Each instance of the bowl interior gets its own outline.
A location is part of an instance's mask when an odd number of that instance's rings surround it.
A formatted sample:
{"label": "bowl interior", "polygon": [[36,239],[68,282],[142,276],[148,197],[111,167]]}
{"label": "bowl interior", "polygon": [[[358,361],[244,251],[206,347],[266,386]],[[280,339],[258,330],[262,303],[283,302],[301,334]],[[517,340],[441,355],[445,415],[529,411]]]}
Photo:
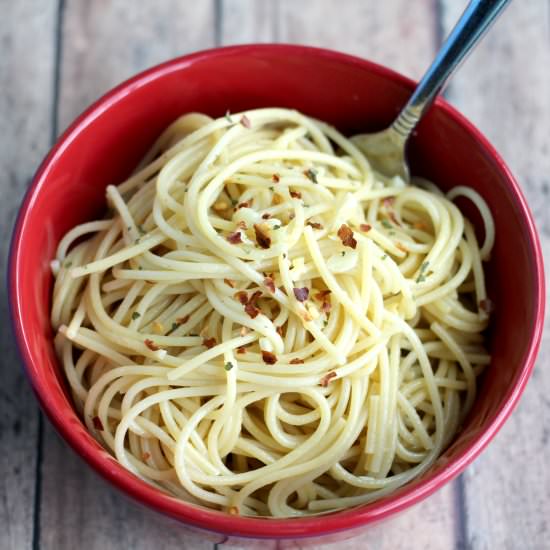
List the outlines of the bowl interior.
{"label": "bowl interior", "polygon": [[[172,515],[204,527],[246,535],[291,536],[335,531],[385,516],[423,497],[459,472],[477,454],[506,417],[527,378],[533,360],[542,312],[541,264],[531,220],[523,199],[506,168],[480,134],[443,102],[438,102],[419,127],[410,149],[413,173],[430,178],[444,190],[457,185],[470,185],[486,199],[495,219],[497,236],[493,256],[486,269],[488,292],[496,307],[490,332],[492,363],[483,377],[476,405],[458,438],[427,474],[383,500],[364,507],[333,514],[324,519],[284,521],[242,519],[225,523],[225,514],[192,508],[160,494],[126,472],[89,436],[73,409],[53,348],[49,316],[52,281],[49,265],[61,236],[74,225],[101,216],[105,206],[104,187],[121,182],[165,126],[184,112],[199,111],[215,116],[261,106],[289,106],[329,122],[348,133],[381,129],[391,121],[409,94],[413,84],[398,75],[364,61],[339,54],[300,47],[256,46],[224,49],[183,58],[155,68],[114,90],[83,115],[64,135],[38,173],[21,212],[13,239],[11,275],[11,299],[17,337],[30,380],[47,414],[64,437],[88,462],[134,497]],[[479,228],[480,219],[467,201],[459,205]]]}

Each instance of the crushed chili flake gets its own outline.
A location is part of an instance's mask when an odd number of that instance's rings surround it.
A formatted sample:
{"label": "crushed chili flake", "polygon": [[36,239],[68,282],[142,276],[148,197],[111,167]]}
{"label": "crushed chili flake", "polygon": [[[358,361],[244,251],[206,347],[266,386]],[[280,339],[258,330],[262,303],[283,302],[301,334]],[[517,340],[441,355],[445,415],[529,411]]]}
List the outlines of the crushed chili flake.
{"label": "crushed chili flake", "polygon": [[304,360],[299,358],[295,358],[290,361],[290,364],[303,364],[304,362]]}
{"label": "crushed chili flake", "polygon": [[155,344],[151,339],[146,339],[145,338],[144,343],[151,351],[156,351],[160,350],[160,347]]}
{"label": "crushed chili flake", "polygon": [[338,375],[334,372],[330,372],[323,376],[320,382],[320,385],[323,387],[327,387],[330,381]]}
{"label": "crushed chili flake", "polygon": [[274,293],[276,289],[274,281],[272,277],[265,277],[264,281],[263,282],[264,286],[266,286],[270,292]]}
{"label": "crushed chili flake", "polygon": [[102,422],[100,418],[98,416],[94,416],[92,419],[92,422],[95,429],[100,431],[104,431],[104,427]]}
{"label": "crushed chili flake", "polygon": [[147,461],[151,456],[152,455],[148,452],[144,452],[142,455],[142,459],[143,461]]}
{"label": "crushed chili flake", "polygon": [[224,278],[224,283],[230,287],[233,288],[235,288],[236,282],[230,279]]}
{"label": "crushed chili flake", "polygon": [[248,129],[252,128],[251,127],[251,122],[249,118],[245,115],[242,115],[241,119],[240,120],[240,124],[244,127]]}
{"label": "crushed chili flake", "polygon": [[324,300],[322,303],[321,308],[321,312],[328,313],[331,309],[332,308],[331,301],[327,300]]}
{"label": "crushed chili flake", "polygon": [[298,191],[290,190],[289,192],[291,197],[294,198],[300,199],[302,198],[302,194]]}
{"label": "crushed chili flake", "polygon": [[277,362],[277,358],[275,354],[271,352],[262,350],[262,358],[265,363],[271,365],[275,364]]}
{"label": "crushed chili flake", "polygon": [[282,338],[283,334],[283,327],[281,326],[278,326],[276,327],[276,331]]}
{"label": "crushed chili flake", "polygon": [[387,208],[393,207],[392,206],[394,202],[395,198],[395,197],[386,197],[383,201],[384,206]]}
{"label": "crushed chili flake", "polygon": [[479,306],[481,310],[488,314],[494,311],[494,304],[489,298],[482,300],[479,302]]}
{"label": "crushed chili flake", "polygon": [[235,506],[230,506],[228,509],[228,513],[231,515],[239,515],[239,511],[237,507]]}
{"label": "crushed chili flake", "polygon": [[308,221],[307,224],[307,225],[312,227],[312,228],[317,230],[321,230],[323,229],[323,225],[321,223]]}
{"label": "crushed chili flake", "polygon": [[203,341],[203,345],[209,349],[210,349],[216,345],[217,343],[216,339],[212,337],[213,338],[204,338]]}
{"label": "crushed chili flake", "polygon": [[296,299],[300,302],[305,302],[308,298],[309,294],[309,290],[306,286],[301,288],[293,288],[293,292]]}
{"label": "crushed chili flake", "polygon": [[262,215],[262,219],[266,220],[271,218],[273,216],[269,213],[265,213],[263,214]]}
{"label": "crushed chili flake", "polygon": [[246,313],[253,319],[256,318],[260,311],[256,306],[250,303],[247,303],[244,308]]}
{"label": "crushed chili flake", "polygon": [[372,228],[372,226],[368,224],[360,224],[360,226],[359,227],[361,231],[366,232],[370,231]]}
{"label": "crushed chili flake", "polygon": [[243,208],[247,208],[251,207],[253,203],[253,199],[249,199],[248,201],[244,201],[239,203],[238,202],[237,209]]}
{"label": "crushed chili flake", "polygon": [[337,235],[341,240],[343,245],[355,249],[357,245],[357,242],[353,235],[353,232],[349,226],[343,223],[338,230]]}
{"label": "crushed chili flake", "polygon": [[243,242],[241,232],[237,231],[227,235],[226,240],[232,244],[238,244]]}
{"label": "crushed chili flake", "polygon": [[238,291],[238,292],[234,294],[234,296],[242,305],[246,305],[248,302],[248,297],[246,291]]}
{"label": "crushed chili flake", "polygon": [[185,316],[177,318],[176,319],[176,323],[181,324],[179,325],[187,323],[190,317],[189,315],[185,315]]}
{"label": "crushed chili flake", "polygon": [[419,222],[414,222],[413,227],[416,229],[420,230],[424,230],[428,228],[427,224],[421,221],[417,221]]}
{"label": "crushed chili flake", "polygon": [[241,346],[237,348],[236,351],[237,354],[245,354],[246,352],[246,348],[245,346]]}
{"label": "crushed chili flake", "polygon": [[280,181],[280,177],[279,174],[275,173],[274,173],[271,178],[273,182],[278,183]]}
{"label": "crushed chili flake", "polygon": [[266,249],[270,248],[271,244],[271,239],[268,234],[269,227],[265,224],[254,224],[254,229],[257,243],[261,248]]}

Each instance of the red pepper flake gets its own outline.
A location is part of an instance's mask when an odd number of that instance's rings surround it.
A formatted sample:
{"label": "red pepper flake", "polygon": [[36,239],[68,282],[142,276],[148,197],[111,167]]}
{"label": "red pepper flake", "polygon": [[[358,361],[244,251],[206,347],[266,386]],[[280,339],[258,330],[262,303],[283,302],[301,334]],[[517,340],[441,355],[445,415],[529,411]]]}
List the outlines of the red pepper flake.
{"label": "red pepper flake", "polygon": [[245,230],[249,229],[245,221],[243,219],[236,224],[238,228]]}
{"label": "red pepper flake", "polygon": [[317,230],[321,230],[323,229],[323,225],[321,223],[308,221],[307,224],[307,225],[312,227],[312,228]]}
{"label": "red pepper flake", "polygon": [[369,224],[359,224],[361,225],[359,227],[361,231],[366,232],[370,231],[372,228],[373,227]]}
{"label": "red pepper flake", "polygon": [[240,124],[244,127],[248,129],[252,128],[251,127],[251,122],[249,118],[245,115],[242,115],[241,119],[240,120]]}
{"label": "red pepper flake", "polygon": [[250,303],[247,303],[244,308],[246,313],[253,319],[256,318],[260,311],[256,306]]}
{"label": "red pepper flake", "polygon": [[293,198],[301,199],[302,198],[302,194],[298,191],[290,190],[290,196]]}
{"label": "red pepper flake", "polygon": [[332,307],[331,302],[328,300],[324,300],[322,303],[321,308],[321,312],[327,313],[330,312],[330,311]]}
{"label": "red pepper flake", "polygon": [[226,237],[227,241],[231,243],[232,244],[238,244],[243,242],[241,233],[238,231],[231,233]]}
{"label": "red pepper flake", "polygon": [[233,280],[224,278],[223,280],[225,284],[232,288],[235,288],[236,283]]}
{"label": "red pepper flake", "polygon": [[386,208],[390,208],[392,207],[395,200],[395,197],[386,197],[383,201],[383,203]]}
{"label": "red pepper flake", "polygon": [[293,292],[295,297],[297,301],[301,302],[305,302],[308,298],[309,294],[309,290],[306,286],[301,288],[293,288]]}
{"label": "red pepper flake", "polygon": [[343,245],[355,249],[357,245],[357,242],[353,235],[353,232],[349,226],[345,224],[342,224],[337,233],[337,235],[341,240]]}
{"label": "red pepper flake", "polygon": [[254,229],[257,243],[261,248],[266,249],[270,248],[271,244],[271,239],[268,234],[269,227],[265,224],[254,224]]}
{"label": "red pepper flake", "polygon": [[98,416],[94,416],[92,419],[92,422],[95,429],[100,431],[104,431],[104,427],[102,422],[100,418]]}
{"label": "red pepper flake", "polygon": [[237,507],[235,506],[230,506],[228,509],[228,513],[231,515],[239,515],[239,511]]}
{"label": "red pepper flake", "polygon": [[247,351],[245,346],[241,346],[237,348],[236,351],[237,354],[245,354]]}
{"label": "red pepper flake", "polygon": [[190,317],[189,315],[185,315],[185,316],[177,318],[176,320],[176,324],[177,322],[179,325],[186,324]]}
{"label": "red pepper flake", "polygon": [[253,199],[249,199],[248,201],[244,201],[242,202],[237,205],[237,209],[243,208],[247,208],[251,207],[253,203]]}
{"label": "red pepper flake", "polygon": [[275,354],[271,352],[262,350],[262,358],[264,362],[265,363],[271,365],[275,364],[277,362],[277,358]]}
{"label": "red pepper flake", "polygon": [[317,293],[314,296],[314,298],[320,301],[324,301],[327,296],[331,294],[331,291],[327,289],[328,290],[321,290]]}
{"label": "red pepper flake", "polygon": [[142,459],[143,461],[147,461],[151,456],[152,455],[148,452],[144,452],[142,455]]}
{"label": "red pepper flake", "polygon": [[299,358],[295,358],[290,361],[290,364],[303,364],[304,362],[304,360]]}
{"label": "red pepper flake", "polygon": [[270,292],[275,293],[276,288],[275,285],[274,281],[272,277],[266,277],[263,282],[264,285]]}
{"label": "red pepper flake", "polygon": [[263,214],[262,215],[262,219],[266,220],[271,218],[273,216],[269,213],[265,213]]}
{"label": "red pepper flake", "polygon": [[323,376],[320,382],[320,385],[323,387],[327,387],[330,381],[338,375],[334,372],[330,372]]}
{"label": "red pepper flake", "polygon": [[316,170],[310,168],[310,169],[307,170],[303,172],[306,177],[316,184],[318,183]]}
{"label": "red pepper flake", "polygon": [[416,229],[421,230],[425,230],[428,228],[427,224],[421,221],[417,221],[419,222],[414,222],[413,227]]}
{"label": "red pepper flake", "polygon": [[216,345],[217,343],[216,339],[212,337],[213,338],[207,338],[203,339],[203,345],[209,349],[210,349]]}
{"label": "red pepper flake", "polygon": [[145,338],[144,343],[151,351],[156,351],[160,350],[160,347],[155,344],[151,339],[146,339]]}
{"label": "red pepper flake", "polygon": [[234,296],[242,305],[246,305],[248,302],[248,296],[246,292],[244,291],[238,291],[238,292],[234,294]]}
{"label": "red pepper flake", "polygon": [[489,298],[482,300],[479,302],[479,306],[481,310],[488,314],[494,311],[494,304]]}
{"label": "red pepper flake", "polygon": [[280,180],[280,175],[276,173],[274,173],[271,178],[273,182],[278,183]]}
{"label": "red pepper flake", "polygon": [[283,327],[281,326],[278,326],[276,327],[276,331],[282,338],[283,334]]}

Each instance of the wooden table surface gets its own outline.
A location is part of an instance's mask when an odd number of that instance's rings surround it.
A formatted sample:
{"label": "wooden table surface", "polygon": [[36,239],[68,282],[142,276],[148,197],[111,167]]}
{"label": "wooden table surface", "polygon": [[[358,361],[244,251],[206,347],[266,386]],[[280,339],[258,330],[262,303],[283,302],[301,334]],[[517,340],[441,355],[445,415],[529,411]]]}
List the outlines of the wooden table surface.
{"label": "wooden table surface", "polygon": [[[388,0],[56,0],[0,0],[0,226],[2,235],[0,257],[4,269],[14,217],[33,172],[56,137],[80,111],[109,88],[133,74],[168,58],[213,46],[249,42],[291,42],[317,45],[349,52],[383,63],[414,78],[419,77],[467,1],[463,0],[414,0]],[[189,549],[238,548],[166,528],[155,515],[135,507],[100,479],[60,441],[47,421],[42,418],[20,367],[7,317],[6,290],[2,285],[1,306],[5,329],[0,332],[0,548],[8,550],[43,549]],[[548,323],[537,367],[518,408],[489,447],[460,478],[411,510],[351,541],[323,546],[328,549],[550,549],[550,335]],[[482,130],[505,158],[522,185],[536,219],[548,265],[550,257],[550,0],[516,0],[457,74],[447,91],[447,98]]]}

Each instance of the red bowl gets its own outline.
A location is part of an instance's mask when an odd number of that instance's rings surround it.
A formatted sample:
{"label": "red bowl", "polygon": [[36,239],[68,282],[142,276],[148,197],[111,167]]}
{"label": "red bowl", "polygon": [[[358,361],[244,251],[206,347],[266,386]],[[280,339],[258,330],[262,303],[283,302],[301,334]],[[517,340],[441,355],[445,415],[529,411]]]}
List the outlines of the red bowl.
{"label": "red bowl", "polygon": [[[237,517],[191,505],[161,493],[127,472],[92,438],[75,412],[53,346],[53,335],[49,319],[52,278],[49,265],[59,240],[70,227],[101,215],[105,207],[105,186],[123,181],[159,133],[178,116],[189,111],[202,111],[213,116],[266,105],[292,107],[333,124],[347,133],[380,129],[389,124],[412,91],[414,83],[394,72],[364,60],[332,51],[290,45],[254,45],[216,49],[182,57],[148,70],[114,89],[94,104],[69,127],[41,165],[24,200],[15,227],[10,255],[9,292],[15,333],[26,373],[45,413],[68,444],[101,475],[137,501],[189,525],[229,535],[264,538],[294,538],[325,535],[355,528],[385,518],[414,504],[457,476],[481,451],[496,434],[517,403],[532,370],[541,337],[544,312],[544,284],[542,255],[532,216],[516,181],[498,154],[476,128],[445,102],[439,99],[419,127],[410,148],[413,173],[431,179],[444,189],[465,184],[477,190],[487,201],[495,218],[497,238],[492,258],[486,270],[488,291],[497,307],[489,334],[492,362],[482,380],[478,399],[460,435],[426,474],[375,503],[323,516],[298,519],[258,519]],[[466,202],[462,209],[480,226],[477,215]]]}

